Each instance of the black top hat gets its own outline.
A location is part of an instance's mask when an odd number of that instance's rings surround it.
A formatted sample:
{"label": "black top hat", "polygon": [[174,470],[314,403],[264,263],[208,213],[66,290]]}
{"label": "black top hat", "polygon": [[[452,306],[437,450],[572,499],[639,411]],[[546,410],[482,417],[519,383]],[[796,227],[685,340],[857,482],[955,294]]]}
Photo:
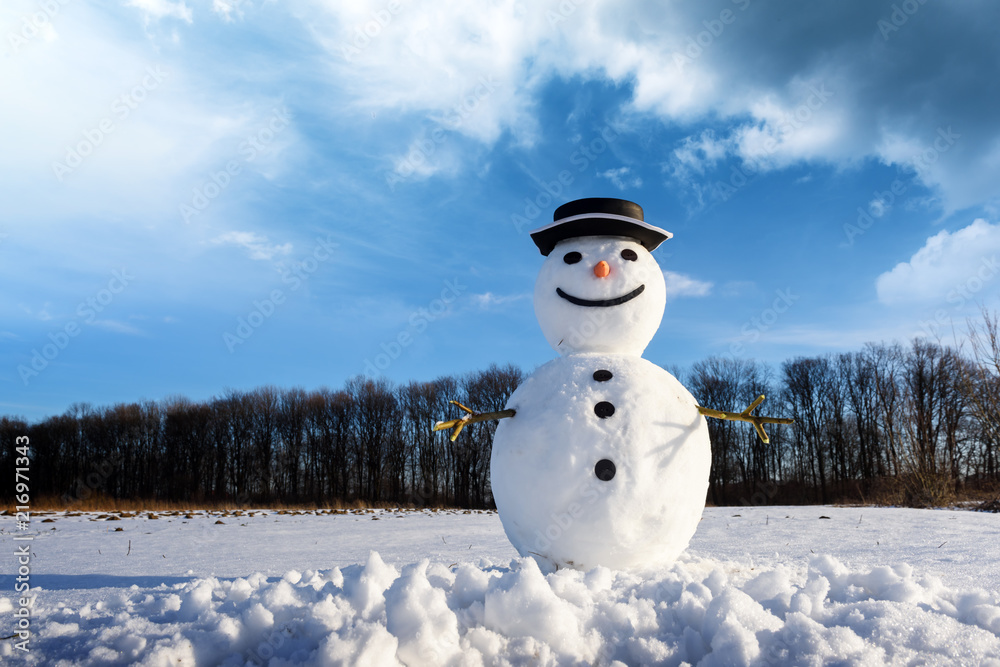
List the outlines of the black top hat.
{"label": "black top hat", "polygon": [[613,198],[583,198],[566,203],[555,210],[552,223],[532,231],[530,235],[543,256],[547,256],[559,241],[580,236],[623,236],[633,238],[651,252],[664,241],[672,237],[671,233],[644,222],[642,208],[634,202]]}

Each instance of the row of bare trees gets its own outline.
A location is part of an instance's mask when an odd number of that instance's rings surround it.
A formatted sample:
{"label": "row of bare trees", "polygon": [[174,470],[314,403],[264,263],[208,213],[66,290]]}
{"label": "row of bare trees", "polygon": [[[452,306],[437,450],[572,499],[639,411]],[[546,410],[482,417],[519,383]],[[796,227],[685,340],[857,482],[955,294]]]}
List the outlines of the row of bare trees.
{"label": "row of bare trees", "polygon": [[738,412],[760,393],[769,396],[762,413],[795,418],[793,426],[771,427],[770,443],[762,443],[744,423],[708,420],[714,450],[709,499],[718,504],[870,500],[915,505],[937,505],[950,501],[965,490],[1000,490],[1000,337],[995,316],[971,331],[972,354],[964,355],[954,348],[917,338],[908,348],[897,344],[868,344],[860,351],[835,355],[804,357],[784,362],[778,371],[752,360],[712,358],[695,364],[685,380],[702,405]]}
{"label": "row of bare trees", "polygon": [[55,496],[69,507],[98,493],[120,499],[250,504],[349,501],[487,507],[492,501],[489,483],[489,463],[495,422],[476,424],[464,430],[460,441],[452,443],[445,433],[429,429],[436,420],[459,416],[450,399],[489,410],[500,410],[523,377],[515,366],[494,367],[458,378],[446,377],[430,382],[394,386],[384,379],[354,377],[340,390],[282,390],[267,386],[248,391],[232,391],[203,404],[180,398],[95,408],[77,404],[64,414],[32,425],[10,418],[0,419],[0,441],[12,444],[0,456],[12,465],[14,436],[27,434],[30,438],[32,491],[35,497]]}
{"label": "row of bare trees", "polygon": [[[500,411],[524,376],[519,368],[493,366],[483,372],[395,386],[383,379],[354,377],[341,390],[259,389],[230,392],[202,404],[180,398],[95,408],[77,404],[64,414],[30,425],[14,418],[0,418],[0,460],[8,471],[13,466],[14,436],[28,434],[32,444],[31,485],[34,497],[55,496],[68,506],[98,493],[114,498],[188,502],[321,504],[336,501],[486,507],[492,504],[488,466],[496,422],[473,425],[453,444],[444,433],[429,430],[433,421],[459,416],[452,398],[483,412]],[[848,499],[938,505],[966,489],[1000,489],[1000,329],[995,315],[970,331],[970,347],[962,354],[955,348],[919,339],[909,345],[871,344],[854,353],[792,359],[775,368],[747,359],[709,358],[680,375],[702,406],[738,412],[760,393],[769,397],[759,412],[796,419],[792,426],[770,426],[770,443],[762,443],[747,424],[709,419],[713,456],[709,500],[717,504],[825,503]],[[13,493],[13,475],[4,475],[0,488],[9,499]]]}

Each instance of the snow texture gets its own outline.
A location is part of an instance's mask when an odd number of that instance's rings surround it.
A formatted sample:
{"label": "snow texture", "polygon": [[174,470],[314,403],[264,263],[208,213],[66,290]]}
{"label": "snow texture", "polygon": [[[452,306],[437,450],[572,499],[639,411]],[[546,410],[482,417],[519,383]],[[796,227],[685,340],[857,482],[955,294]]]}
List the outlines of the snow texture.
{"label": "snow texture", "polygon": [[[583,352],[622,353],[640,355],[652,339],[660,324],[665,307],[666,289],[663,273],[653,256],[634,239],[592,236],[567,239],[558,243],[543,263],[536,281],[534,296],[535,313],[547,341],[561,355]],[[560,296],[557,289],[569,296],[589,301],[611,300],[629,295],[641,286],[642,293],[619,305],[603,307],[577,305]],[[596,277],[593,267],[601,261],[608,262],[610,273],[604,277]],[[566,263],[565,256],[574,252],[580,253],[580,260],[571,264]],[[628,260],[621,255],[624,250],[634,251],[636,259]]]}
{"label": "snow texture", "polygon": [[[639,356],[616,354],[576,354],[559,357],[538,369],[514,392],[506,406],[517,411],[514,417],[500,421],[494,440],[491,463],[492,489],[506,533],[521,556],[535,556],[545,571],[568,566],[586,570],[598,565],[623,569],[667,565],[683,551],[698,525],[706,498],[711,457],[708,429],[693,397],[671,374]],[[610,480],[597,477],[598,462],[615,466]],[[613,413],[603,418],[594,413],[600,404],[613,406]]]}
{"label": "snow texture", "polygon": [[[708,508],[691,550],[671,567],[624,573],[602,567],[543,574],[534,560],[513,558],[495,513],[373,511],[323,516],[266,512],[222,516],[168,516],[97,520],[96,515],[55,516],[51,526],[34,519],[32,651],[19,659],[31,665],[395,665],[572,664],[755,665],[1000,665],[1000,575],[996,570],[1000,516],[967,512],[860,508],[743,508]],[[13,576],[3,576],[0,632],[13,633]],[[13,517],[1,517],[5,553],[12,553]],[[16,655],[11,640],[2,642],[0,655],[6,662]]]}

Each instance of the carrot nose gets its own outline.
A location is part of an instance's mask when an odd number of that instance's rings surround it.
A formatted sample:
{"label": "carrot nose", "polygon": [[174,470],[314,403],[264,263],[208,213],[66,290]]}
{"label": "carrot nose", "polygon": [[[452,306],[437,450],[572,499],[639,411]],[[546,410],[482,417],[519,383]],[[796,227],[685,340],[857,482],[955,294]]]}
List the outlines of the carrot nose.
{"label": "carrot nose", "polygon": [[602,260],[594,266],[594,275],[600,278],[603,278],[608,276],[610,272],[610,267],[607,262]]}

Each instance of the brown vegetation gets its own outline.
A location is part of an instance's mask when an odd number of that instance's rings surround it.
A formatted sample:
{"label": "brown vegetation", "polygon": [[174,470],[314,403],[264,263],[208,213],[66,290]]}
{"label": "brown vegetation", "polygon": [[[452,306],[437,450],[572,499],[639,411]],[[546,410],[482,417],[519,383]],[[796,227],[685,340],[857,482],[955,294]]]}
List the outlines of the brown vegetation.
{"label": "brown vegetation", "polygon": [[[337,499],[326,500],[320,503],[288,503],[280,500],[267,504],[254,504],[238,505],[232,501],[207,502],[179,501],[144,499],[115,498],[102,493],[93,495],[70,506],[60,497],[51,495],[32,500],[31,504],[32,512],[121,512],[141,513],[154,512],[164,514],[208,511],[213,512],[226,512],[264,510],[312,511],[319,510],[401,509],[400,504],[384,501],[372,503],[358,499],[351,501],[344,501]],[[457,506],[439,505],[435,509],[461,509]],[[5,511],[13,512],[14,504],[10,502]],[[414,509],[416,505],[402,506],[402,509]]]}

